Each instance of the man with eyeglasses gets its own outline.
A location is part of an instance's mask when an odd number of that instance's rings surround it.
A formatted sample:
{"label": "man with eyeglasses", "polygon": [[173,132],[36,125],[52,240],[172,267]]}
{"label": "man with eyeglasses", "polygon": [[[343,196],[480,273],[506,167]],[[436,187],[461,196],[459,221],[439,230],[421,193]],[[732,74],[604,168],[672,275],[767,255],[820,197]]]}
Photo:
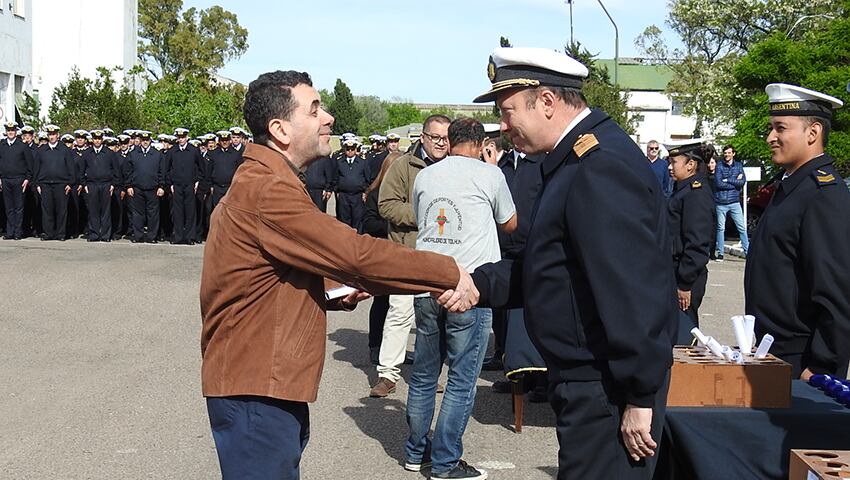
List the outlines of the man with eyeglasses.
{"label": "man with eyeglasses", "polygon": [[358,142],[352,138],[343,142],[343,156],[337,160],[336,169],[332,183],[333,189],[336,193],[336,215],[337,219],[355,229],[359,230],[362,221],[364,210],[364,194],[370,183],[368,162],[364,159],[357,155]]}
{"label": "man with eyeglasses", "polygon": [[[421,170],[445,158],[449,152],[448,129],[451,120],[443,115],[433,115],[424,120],[420,141],[412,146],[406,154],[396,159],[388,169],[380,186],[378,203],[380,215],[389,222],[389,237],[392,241],[415,249],[418,230],[416,216],[413,205],[413,188],[415,179]],[[385,397],[395,391],[397,382],[401,379],[400,365],[404,362],[409,332],[414,321],[413,295],[390,295],[388,312],[386,317],[379,356],[378,373],[378,380],[369,393],[371,397]]]}
{"label": "man with eyeglasses", "polygon": [[670,175],[668,171],[668,162],[664,161],[660,157],[660,146],[657,140],[650,140],[647,145],[647,158],[653,171],[661,186],[665,197],[669,198],[672,193],[672,183]]}

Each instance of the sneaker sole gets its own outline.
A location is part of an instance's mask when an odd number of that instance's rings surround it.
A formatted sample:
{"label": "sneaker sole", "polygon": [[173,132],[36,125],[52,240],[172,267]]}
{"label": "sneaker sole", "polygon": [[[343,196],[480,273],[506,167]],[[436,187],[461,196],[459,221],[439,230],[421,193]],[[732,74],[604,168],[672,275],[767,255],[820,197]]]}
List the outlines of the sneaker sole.
{"label": "sneaker sole", "polygon": [[[486,480],[488,477],[488,472],[479,469],[480,475],[475,476],[471,477],[456,477],[460,480]],[[433,475],[428,478],[438,480],[443,479],[447,479],[450,477],[439,477]]]}
{"label": "sneaker sole", "polygon": [[420,472],[422,469],[427,468],[431,466],[431,462],[426,462],[421,464],[407,463],[407,461],[404,465],[404,469],[407,471],[416,472]]}

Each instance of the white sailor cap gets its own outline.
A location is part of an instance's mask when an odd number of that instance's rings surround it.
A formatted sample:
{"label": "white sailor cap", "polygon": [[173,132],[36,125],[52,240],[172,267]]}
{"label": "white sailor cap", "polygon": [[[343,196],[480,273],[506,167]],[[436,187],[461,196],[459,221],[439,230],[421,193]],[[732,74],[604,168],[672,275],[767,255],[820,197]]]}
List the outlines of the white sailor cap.
{"label": "white sailor cap", "polygon": [[386,143],[387,141],[387,137],[382,135],[376,135],[375,137],[375,141],[379,143]]}
{"label": "white sailor cap", "polygon": [[104,131],[105,135],[109,136],[113,136],[114,135],[114,131],[110,128],[108,127],[104,127],[102,130]]}
{"label": "white sailor cap", "polygon": [[500,136],[501,132],[500,128],[500,124],[494,123],[483,123],[485,134],[488,138],[497,138]]}
{"label": "white sailor cap", "polygon": [[228,130],[220,130],[216,132],[216,136],[220,139],[225,140],[230,140],[231,136],[231,132]]}
{"label": "white sailor cap", "polygon": [[152,135],[152,132],[144,130],[139,130],[135,133],[143,140],[150,140]]}
{"label": "white sailor cap", "polygon": [[21,127],[20,132],[23,134],[33,134],[35,133],[35,129],[33,127],[28,125],[23,125],[25,126]]}
{"label": "white sailor cap", "polygon": [[40,140],[49,138],[47,132],[43,131],[39,131],[36,135],[36,137]]}
{"label": "white sailor cap", "polygon": [[346,132],[341,135],[341,138],[346,139],[353,138],[357,136],[354,133]]}
{"label": "white sailor cap", "polygon": [[6,122],[4,125],[6,130],[17,130],[19,126],[16,121],[9,121],[11,122]]}
{"label": "white sailor cap", "polygon": [[66,143],[69,142],[73,142],[74,138],[73,135],[66,133],[67,134],[63,134],[60,138],[61,141]]}
{"label": "white sailor cap", "polygon": [[117,136],[117,140],[118,139],[120,143],[128,143],[131,137],[128,135],[122,133]]}
{"label": "white sailor cap", "polygon": [[178,127],[174,129],[174,135],[179,136],[188,136],[189,132],[189,130],[185,128],[179,127]]}
{"label": "white sailor cap", "polygon": [[241,127],[237,126],[233,126],[229,128],[229,130],[232,135],[244,136],[245,132]]}
{"label": "white sailor cap", "polygon": [[386,135],[387,141],[399,141],[401,137],[398,134],[394,133],[390,133]]}
{"label": "white sailor cap", "polygon": [[99,129],[95,129],[90,132],[91,137],[93,138],[97,138],[102,139],[105,135],[103,130]]}
{"label": "white sailor cap", "polygon": [[83,138],[87,137],[89,133],[86,130],[82,129],[78,129],[73,132],[73,133],[76,138]]}
{"label": "white sailor cap", "polygon": [[765,89],[769,100],[771,116],[814,116],[831,119],[834,110],[843,106],[843,102],[837,98],[812,90],[797,86],[779,83],[768,84]]}
{"label": "white sailor cap", "polygon": [[60,131],[60,127],[54,124],[49,124],[44,127],[44,128],[47,133],[57,133]]}
{"label": "white sailor cap", "polygon": [[345,147],[356,147],[359,143],[357,140],[350,138],[343,141],[342,144]]}
{"label": "white sailor cap", "polygon": [[707,161],[703,157],[703,147],[706,142],[703,138],[691,139],[677,140],[664,143],[664,147],[668,152],[669,157],[674,157],[684,155],[699,161]]}
{"label": "white sailor cap", "polygon": [[494,101],[498,92],[509,89],[544,86],[582,88],[583,79],[589,75],[587,67],[565,54],[550,49],[538,48],[509,47],[495,49],[491,54],[487,69],[488,77],[491,83],[491,89],[473,100],[476,103]]}

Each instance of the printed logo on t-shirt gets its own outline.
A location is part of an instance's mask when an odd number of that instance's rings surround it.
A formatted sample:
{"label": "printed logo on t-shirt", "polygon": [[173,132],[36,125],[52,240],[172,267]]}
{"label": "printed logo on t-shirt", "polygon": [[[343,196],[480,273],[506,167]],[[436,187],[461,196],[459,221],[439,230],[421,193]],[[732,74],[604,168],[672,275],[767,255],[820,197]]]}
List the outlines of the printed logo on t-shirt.
{"label": "printed logo on t-shirt", "polygon": [[[420,240],[425,243],[456,245],[462,244],[462,240],[453,235],[463,231],[463,216],[456,204],[451,199],[444,197],[438,197],[430,202],[425,212],[425,228],[423,229],[426,235]],[[436,232],[433,231],[436,223]]]}

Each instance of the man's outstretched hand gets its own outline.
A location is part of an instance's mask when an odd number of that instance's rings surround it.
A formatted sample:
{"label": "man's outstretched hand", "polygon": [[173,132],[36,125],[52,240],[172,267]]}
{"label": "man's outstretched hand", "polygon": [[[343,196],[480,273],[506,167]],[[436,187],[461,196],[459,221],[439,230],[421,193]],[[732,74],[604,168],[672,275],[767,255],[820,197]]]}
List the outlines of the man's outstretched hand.
{"label": "man's outstretched hand", "polygon": [[479,293],[472,280],[471,276],[461,267],[457,265],[459,272],[459,278],[458,285],[453,289],[447,290],[437,297],[438,303],[453,313],[465,312],[473,307],[478,303],[479,297]]}

